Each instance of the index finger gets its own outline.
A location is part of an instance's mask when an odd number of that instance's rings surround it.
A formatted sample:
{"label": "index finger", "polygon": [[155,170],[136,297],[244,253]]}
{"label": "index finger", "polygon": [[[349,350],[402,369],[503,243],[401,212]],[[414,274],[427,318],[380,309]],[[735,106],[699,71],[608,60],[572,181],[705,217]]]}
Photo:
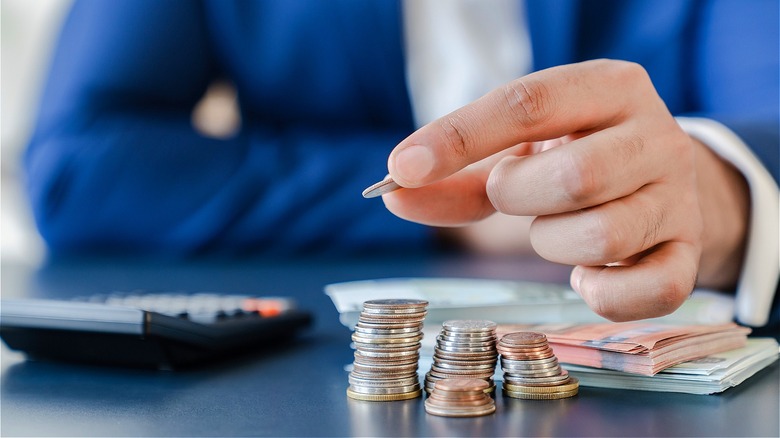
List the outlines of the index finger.
{"label": "index finger", "polygon": [[598,60],[557,67],[537,72],[511,82],[489,93],[476,101],[424,126],[399,143],[389,156],[388,169],[392,178],[402,187],[420,187],[440,180],[471,164],[519,143],[557,138],[565,135],[614,125],[628,116],[632,93],[644,87],[637,87],[637,80],[650,82],[645,70],[637,64],[622,61]]}

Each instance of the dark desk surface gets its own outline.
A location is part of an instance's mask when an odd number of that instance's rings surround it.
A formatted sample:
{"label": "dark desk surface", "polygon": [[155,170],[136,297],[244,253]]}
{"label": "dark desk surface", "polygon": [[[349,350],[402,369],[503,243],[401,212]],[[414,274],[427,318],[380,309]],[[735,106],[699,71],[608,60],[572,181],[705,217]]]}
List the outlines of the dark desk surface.
{"label": "dark desk surface", "polygon": [[497,278],[566,281],[567,272],[560,267],[526,260],[438,260],[419,258],[410,260],[308,261],[196,261],[180,263],[162,261],[80,260],[53,262],[37,271],[4,265],[2,269],[2,297],[68,297],[118,290],[214,291],[294,296],[316,316],[314,329],[286,349],[177,372],[97,367],[25,361],[21,355],[2,347],[0,435],[5,436],[489,436],[779,436],[780,370],[777,363],[746,382],[719,395],[708,396],[583,388],[575,398],[553,401],[524,401],[496,396],[497,413],[484,417],[456,419],[426,415],[422,399],[399,402],[377,403],[354,401],[346,398],[347,376],[343,366],[351,362],[350,331],[339,323],[336,310],[321,288],[327,283],[374,278],[416,276]]}

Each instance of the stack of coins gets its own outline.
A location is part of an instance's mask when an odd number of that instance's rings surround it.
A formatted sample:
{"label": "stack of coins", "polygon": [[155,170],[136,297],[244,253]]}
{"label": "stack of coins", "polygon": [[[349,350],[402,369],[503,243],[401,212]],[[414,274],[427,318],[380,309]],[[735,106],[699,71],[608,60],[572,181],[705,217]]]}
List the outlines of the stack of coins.
{"label": "stack of coins", "polygon": [[447,378],[437,381],[435,387],[425,402],[425,409],[427,413],[440,416],[455,417],[469,417],[487,415],[496,411],[495,402],[486,392],[489,386],[487,381],[480,379]]}
{"label": "stack of coins", "polygon": [[431,393],[438,381],[449,378],[472,379],[481,379],[487,382],[486,392],[492,392],[495,388],[493,377],[498,357],[496,346],[496,324],[490,321],[478,320],[452,320],[444,322],[434,350],[432,369],[425,376],[425,391]]}
{"label": "stack of coins", "polygon": [[426,314],[427,301],[406,299],[384,299],[365,301],[352,337],[355,349],[353,368],[349,376],[348,398],[370,401],[385,401],[404,400],[419,397],[422,393],[417,372],[422,335],[423,320]]}
{"label": "stack of coins", "polygon": [[508,396],[523,399],[559,399],[573,396],[577,394],[579,385],[577,379],[569,376],[567,371],[562,369],[544,334],[535,332],[517,332],[504,335],[499,342],[497,348],[501,355],[501,365],[503,372],[503,393]]}

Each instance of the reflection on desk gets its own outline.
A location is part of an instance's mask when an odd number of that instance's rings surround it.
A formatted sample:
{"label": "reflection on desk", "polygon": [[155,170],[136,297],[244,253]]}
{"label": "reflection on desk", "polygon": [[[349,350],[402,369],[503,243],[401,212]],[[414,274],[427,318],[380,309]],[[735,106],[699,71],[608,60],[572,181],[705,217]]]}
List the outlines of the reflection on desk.
{"label": "reflection on desk", "polygon": [[159,260],[89,259],[54,260],[37,270],[3,269],[3,297],[65,298],[115,290],[179,291],[188,292],[211,291],[228,294],[276,295],[291,296],[316,316],[314,330],[294,343],[271,354],[260,352],[186,371],[167,372],[26,361],[2,346],[0,435],[76,436],[374,436],[378,435],[435,436],[777,436],[780,432],[776,419],[779,408],[780,368],[776,363],[739,386],[716,396],[707,396],[582,388],[575,398],[550,401],[516,400],[496,394],[497,413],[486,417],[454,419],[426,415],[422,398],[402,402],[382,403],[362,402],[346,398],[347,375],[342,366],[351,361],[350,331],[339,322],[338,313],[323,290],[325,284],[385,277],[462,277],[567,282],[569,269],[532,259],[479,259],[409,257],[388,259],[224,260],[192,260],[185,262]]}

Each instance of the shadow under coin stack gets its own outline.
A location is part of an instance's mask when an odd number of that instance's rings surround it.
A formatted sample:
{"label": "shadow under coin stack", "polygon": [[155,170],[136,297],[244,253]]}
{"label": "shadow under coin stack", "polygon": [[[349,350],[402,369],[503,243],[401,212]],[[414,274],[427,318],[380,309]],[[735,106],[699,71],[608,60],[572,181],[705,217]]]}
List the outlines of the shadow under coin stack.
{"label": "shadow under coin stack", "polygon": [[353,369],[349,376],[348,397],[359,400],[374,401],[387,401],[404,400],[419,397],[422,393],[417,372],[422,335],[423,320],[426,314],[427,301],[406,299],[384,299],[365,301],[352,337],[355,349]]}
{"label": "shadow under coin stack", "polygon": [[531,332],[517,332],[504,335],[499,342],[497,348],[501,356],[501,365],[503,372],[503,394],[513,398],[545,400],[566,398],[578,394],[578,379],[569,376],[567,371],[561,368],[555,355],[543,333]]}
{"label": "shadow under coin stack", "polygon": [[480,379],[487,382],[485,393],[492,392],[495,388],[495,384],[492,378],[494,374],[498,356],[496,345],[496,324],[490,321],[478,320],[452,320],[444,322],[434,350],[432,369],[425,376],[425,391],[431,393],[438,381],[449,378],[472,379]]}
{"label": "shadow under coin stack", "polygon": [[469,417],[487,415],[496,411],[495,402],[486,392],[490,385],[487,381],[480,379],[447,378],[437,381],[435,386],[425,402],[425,409],[428,414],[450,417]]}

